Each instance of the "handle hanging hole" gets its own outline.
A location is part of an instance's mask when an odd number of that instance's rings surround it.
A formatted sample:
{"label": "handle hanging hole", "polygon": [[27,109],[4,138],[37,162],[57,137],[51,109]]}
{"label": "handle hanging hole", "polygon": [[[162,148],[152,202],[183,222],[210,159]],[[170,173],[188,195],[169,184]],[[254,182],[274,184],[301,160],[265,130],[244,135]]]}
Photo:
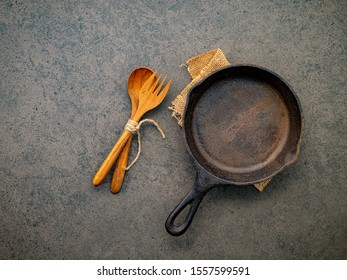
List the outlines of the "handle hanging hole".
{"label": "handle hanging hole", "polygon": [[188,217],[188,214],[192,206],[193,205],[189,204],[183,209],[182,210],[175,219],[174,221],[174,225],[175,227],[179,227],[183,224],[184,224]]}

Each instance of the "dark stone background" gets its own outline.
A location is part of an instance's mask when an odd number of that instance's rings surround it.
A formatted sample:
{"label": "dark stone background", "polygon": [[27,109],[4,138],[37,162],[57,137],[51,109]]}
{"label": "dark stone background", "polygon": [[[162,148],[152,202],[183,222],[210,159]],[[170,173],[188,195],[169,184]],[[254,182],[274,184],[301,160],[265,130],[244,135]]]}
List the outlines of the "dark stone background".
{"label": "dark stone background", "polygon": [[[346,29],[347,1],[327,0],[300,1],[240,1],[110,1],[5,1],[0,2],[0,180],[0,259],[347,259],[346,120]],[[266,67],[278,73],[290,83],[300,98],[305,118],[305,134],[298,162],[274,178],[264,192],[260,193],[253,187],[217,187],[205,197],[188,232],[180,237],[172,237],[165,231],[164,224],[168,215],[193,184],[195,169],[183,142],[181,130],[167,109],[174,98],[190,81],[189,74],[181,64],[191,57],[218,47],[222,49],[231,63],[249,63]],[[91,183],[96,170],[117,139],[130,113],[130,104],[127,93],[127,79],[132,70],[141,65],[160,71],[173,80],[172,88],[161,106],[147,115],[159,122],[168,137],[164,142],[153,126],[143,128],[143,151],[137,164],[128,172],[121,192],[115,196],[109,192],[110,177],[100,188],[94,188]]]}

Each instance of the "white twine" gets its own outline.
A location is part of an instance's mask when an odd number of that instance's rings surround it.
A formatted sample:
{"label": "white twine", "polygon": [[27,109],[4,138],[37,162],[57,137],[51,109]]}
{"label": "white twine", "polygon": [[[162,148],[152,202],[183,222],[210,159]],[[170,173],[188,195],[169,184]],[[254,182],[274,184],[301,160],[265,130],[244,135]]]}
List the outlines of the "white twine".
{"label": "white twine", "polygon": [[137,122],[130,119],[129,119],[124,129],[130,131],[132,134],[137,133],[138,135],[138,150],[137,154],[135,158],[131,163],[131,164],[126,167],[125,170],[128,170],[135,164],[139,157],[141,152],[141,138],[140,129],[142,124],[147,122],[148,123],[152,123],[158,130],[161,134],[163,139],[167,138],[166,137],[163,131],[156,121],[155,121],[152,119],[147,119],[141,120],[138,124]]}

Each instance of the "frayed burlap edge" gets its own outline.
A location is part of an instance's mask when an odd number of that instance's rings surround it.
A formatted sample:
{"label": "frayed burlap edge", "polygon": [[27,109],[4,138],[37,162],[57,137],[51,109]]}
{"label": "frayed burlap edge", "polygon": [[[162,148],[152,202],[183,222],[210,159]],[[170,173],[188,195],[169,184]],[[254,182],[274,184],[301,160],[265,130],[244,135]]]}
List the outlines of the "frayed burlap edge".
{"label": "frayed burlap edge", "polygon": [[172,112],[172,116],[176,118],[180,126],[182,126],[182,117],[184,113],[184,110],[188,93],[191,88],[200,81],[204,79],[207,75],[214,71],[226,66],[231,65],[225,57],[223,52],[219,49],[215,49],[202,54],[197,56],[190,59],[186,62],[187,69],[191,76],[192,80],[173,101],[169,108]]}
{"label": "frayed burlap edge", "polygon": [[[230,65],[229,61],[226,58],[222,50],[218,48],[204,53],[190,59],[186,62],[186,66],[188,71],[192,78],[192,80],[173,101],[169,108],[172,112],[172,116],[177,119],[179,125],[182,126],[182,116],[183,116],[189,90],[196,84],[200,81],[204,79],[207,75],[219,69]],[[271,178],[267,180],[253,185],[260,191],[263,191],[268,184],[271,180]]]}

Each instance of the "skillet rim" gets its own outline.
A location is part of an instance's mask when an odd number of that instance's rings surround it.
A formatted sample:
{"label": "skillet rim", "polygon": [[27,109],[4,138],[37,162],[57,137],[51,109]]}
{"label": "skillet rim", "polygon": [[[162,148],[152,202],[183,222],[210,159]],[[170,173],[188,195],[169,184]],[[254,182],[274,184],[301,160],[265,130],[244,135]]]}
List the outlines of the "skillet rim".
{"label": "skillet rim", "polygon": [[[183,136],[185,140],[186,149],[187,149],[195,164],[197,173],[202,170],[206,174],[224,184],[232,184],[242,186],[250,185],[262,182],[272,178],[276,175],[281,172],[286,168],[293,164],[298,160],[298,156],[300,152],[303,137],[304,127],[304,120],[301,103],[296,93],[293,89],[291,85],[282,77],[273,71],[267,68],[260,66],[252,64],[235,64],[218,69],[212,72],[197,83],[188,91],[186,102],[184,109],[184,113],[182,117]],[[227,180],[219,177],[208,170],[199,162],[193,154],[190,148],[188,143],[185,123],[187,114],[187,109],[189,105],[192,93],[194,89],[200,86],[207,80],[218,73],[225,71],[232,68],[243,68],[251,68],[267,72],[275,77],[285,84],[288,88],[295,101],[298,108],[299,117],[300,121],[300,130],[297,144],[295,148],[295,153],[292,158],[292,159],[286,162],[277,170],[271,174],[267,176],[257,180],[251,181],[239,182],[231,180]]]}

